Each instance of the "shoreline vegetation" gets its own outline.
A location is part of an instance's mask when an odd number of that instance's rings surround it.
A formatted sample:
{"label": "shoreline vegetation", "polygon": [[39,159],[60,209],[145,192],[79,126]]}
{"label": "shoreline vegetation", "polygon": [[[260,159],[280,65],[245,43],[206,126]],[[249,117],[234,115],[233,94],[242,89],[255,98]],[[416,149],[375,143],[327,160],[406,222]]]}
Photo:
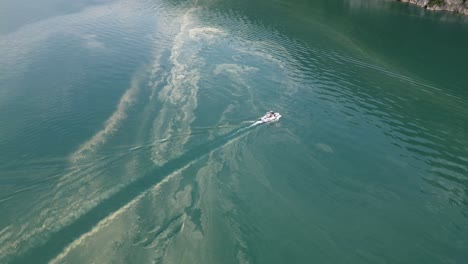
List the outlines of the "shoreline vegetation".
{"label": "shoreline vegetation", "polygon": [[468,1],[466,0],[396,0],[400,2],[405,2],[417,5],[429,10],[440,10],[453,12],[462,14],[464,15],[468,15]]}

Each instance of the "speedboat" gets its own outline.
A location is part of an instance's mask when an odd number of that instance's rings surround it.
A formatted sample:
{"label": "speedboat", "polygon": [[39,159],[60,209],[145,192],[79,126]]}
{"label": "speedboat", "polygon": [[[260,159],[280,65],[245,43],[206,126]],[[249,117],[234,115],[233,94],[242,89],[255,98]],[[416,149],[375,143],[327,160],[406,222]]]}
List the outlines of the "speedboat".
{"label": "speedboat", "polygon": [[268,123],[278,121],[281,117],[281,116],[278,112],[268,111],[263,117],[259,118],[259,121],[262,123]]}

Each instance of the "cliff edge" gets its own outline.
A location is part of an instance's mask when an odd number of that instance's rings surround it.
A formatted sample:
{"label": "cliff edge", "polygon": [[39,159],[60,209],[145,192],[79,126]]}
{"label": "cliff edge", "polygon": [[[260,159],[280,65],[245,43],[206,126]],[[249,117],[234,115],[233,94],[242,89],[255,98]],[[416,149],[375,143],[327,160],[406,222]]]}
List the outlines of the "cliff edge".
{"label": "cliff edge", "polygon": [[406,2],[418,5],[422,7],[426,8],[430,10],[443,10],[450,11],[463,14],[468,16],[468,1],[466,0],[398,0],[396,1]]}

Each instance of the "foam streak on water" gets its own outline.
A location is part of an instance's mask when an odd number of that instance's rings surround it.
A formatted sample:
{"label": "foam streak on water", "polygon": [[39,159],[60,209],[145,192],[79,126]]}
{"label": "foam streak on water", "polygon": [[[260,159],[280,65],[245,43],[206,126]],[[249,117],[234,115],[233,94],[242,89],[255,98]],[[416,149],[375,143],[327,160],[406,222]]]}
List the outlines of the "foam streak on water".
{"label": "foam streak on water", "polygon": [[[466,55],[466,22],[443,22],[435,28],[433,15],[413,17],[389,3],[371,12],[354,8],[367,5],[341,5],[327,1],[168,1],[164,0],[82,1],[66,8],[51,1],[44,4],[48,12],[34,14],[29,21],[18,15],[16,26],[0,37],[0,250],[0,263],[311,263],[462,263],[467,257],[468,181],[467,94],[463,89],[468,83],[457,75],[464,64],[456,65],[458,56]],[[277,122],[263,124],[257,120],[266,110],[278,111],[283,117]],[[439,54],[440,47],[448,45],[458,54]],[[441,28],[454,30],[455,42]],[[411,34],[414,46],[405,32],[423,32],[428,35]],[[407,46],[389,45],[398,39]]]}

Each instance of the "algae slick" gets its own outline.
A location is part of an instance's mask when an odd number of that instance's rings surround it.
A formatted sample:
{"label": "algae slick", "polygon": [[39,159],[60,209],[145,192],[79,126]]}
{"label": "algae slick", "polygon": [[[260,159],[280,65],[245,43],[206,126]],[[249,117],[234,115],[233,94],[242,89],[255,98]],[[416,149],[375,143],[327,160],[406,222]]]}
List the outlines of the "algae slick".
{"label": "algae slick", "polygon": [[468,132],[467,22],[445,14],[439,15],[389,1],[355,0],[221,0],[75,0],[8,1],[0,7],[0,263],[160,263],[201,264],[354,263],[465,263],[468,258],[468,166]]}

